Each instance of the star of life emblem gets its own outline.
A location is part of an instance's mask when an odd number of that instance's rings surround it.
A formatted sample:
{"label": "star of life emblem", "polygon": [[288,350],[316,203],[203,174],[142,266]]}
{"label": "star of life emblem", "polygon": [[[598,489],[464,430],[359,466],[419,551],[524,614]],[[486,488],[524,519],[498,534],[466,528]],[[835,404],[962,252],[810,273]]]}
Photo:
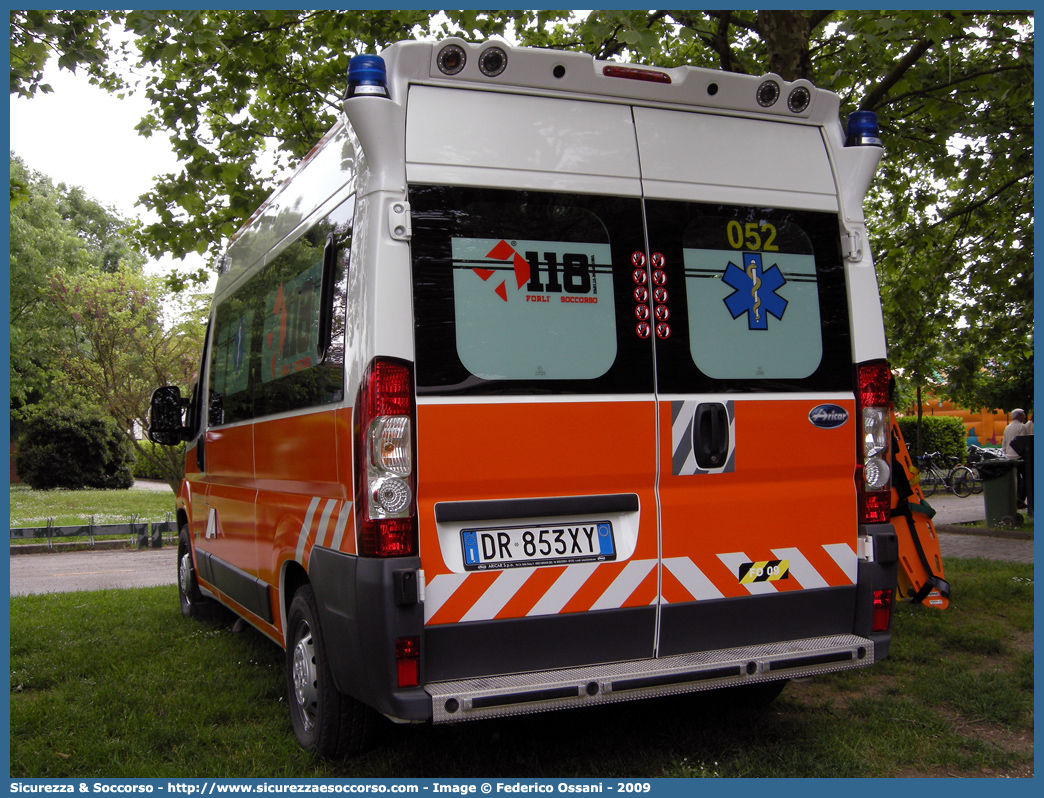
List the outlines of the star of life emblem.
{"label": "star of life emblem", "polygon": [[776,264],[764,270],[762,259],[762,253],[744,252],[742,256],[742,267],[730,262],[722,277],[723,281],[735,291],[723,300],[734,320],[746,312],[749,330],[768,330],[768,314],[782,320],[788,301],[777,294],[777,290],[787,283]]}

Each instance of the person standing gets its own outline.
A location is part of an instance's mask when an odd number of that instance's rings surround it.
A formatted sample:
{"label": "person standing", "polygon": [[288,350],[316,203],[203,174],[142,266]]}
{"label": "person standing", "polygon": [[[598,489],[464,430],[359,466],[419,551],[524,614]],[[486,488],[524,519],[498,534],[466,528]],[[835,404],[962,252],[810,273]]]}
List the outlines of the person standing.
{"label": "person standing", "polygon": [[[1005,457],[1011,459],[1016,459],[1020,456],[1011,447],[1011,442],[1018,436],[1031,434],[1026,424],[1027,414],[1021,409],[1013,409],[1010,413],[1012,420],[1005,428],[1002,441],[1002,451]],[[1017,468],[1017,507],[1022,508],[1026,507],[1026,494],[1025,475],[1021,463]]]}

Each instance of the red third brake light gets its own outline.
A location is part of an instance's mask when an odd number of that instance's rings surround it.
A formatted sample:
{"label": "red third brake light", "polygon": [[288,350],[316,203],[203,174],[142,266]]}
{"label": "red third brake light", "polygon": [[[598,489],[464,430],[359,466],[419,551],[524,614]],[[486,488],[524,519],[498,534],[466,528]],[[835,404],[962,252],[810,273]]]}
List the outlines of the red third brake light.
{"label": "red third brake light", "polygon": [[408,362],[378,357],[372,361],[363,377],[355,410],[354,443],[354,464],[356,479],[356,523],[359,553],[364,556],[388,557],[414,555],[417,551],[413,430],[415,411],[412,369]]}
{"label": "red third brake light", "polygon": [[891,429],[889,389],[891,375],[888,363],[883,360],[861,363],[857,368],[858,393],[857,398],[857,449],[858,463],[856,476],[859,496],[860,523],[887,523],[890,517],[891,493]]}
{"label": "red third brake light", "polygon": [[667,84],[671,84],[672,80],[669,74],[649,69],[642,69],[630,67],[607,65],[602,70],[604,76]]}

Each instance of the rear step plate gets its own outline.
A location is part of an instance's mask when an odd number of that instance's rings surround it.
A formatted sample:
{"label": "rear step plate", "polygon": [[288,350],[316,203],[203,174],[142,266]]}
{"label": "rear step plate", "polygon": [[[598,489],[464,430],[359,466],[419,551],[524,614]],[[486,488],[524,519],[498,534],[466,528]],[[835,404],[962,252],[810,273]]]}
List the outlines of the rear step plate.
{"label": "rear step plate", "polygon": [[433,722],[442,723],[523,714],[582,706],[588,706],[820,674],[867,666],[874,663],[874,645],[872,640],[852,635],[839,635],[660,658],[549,671],[431,683],[425,688],[432,698]]}

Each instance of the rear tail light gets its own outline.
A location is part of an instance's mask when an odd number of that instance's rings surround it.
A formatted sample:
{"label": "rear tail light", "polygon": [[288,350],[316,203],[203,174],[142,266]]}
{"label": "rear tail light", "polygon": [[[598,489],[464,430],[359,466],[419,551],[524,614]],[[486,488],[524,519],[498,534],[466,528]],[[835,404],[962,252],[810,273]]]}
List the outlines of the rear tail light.
{"label": "rear tail light", "polygon": [[890,371],[887,361],[880,360],[859,364],[857,371],[858,390],[857,403],[859,440],[857,444],[859,463],[856,476],[859,492],[860,518],[862,523],[884,523],[889,520],[891,500],[891,480],[890,421],[891,405],[889,397]]}
{"label": "rear tail light", "polygon": [[379,357],[372,361],[363,378],[356,406],[355,426],[356,520],[360,554],[364,556],[389,557],[415,555],[417,550],[413,425],[415,413],[412,368],[407,362]]}
{"label": "rear tail light", "polygon": [[872,624],[872,632],[884,632],[889,630],[893,601],[893,590],[874,590]]}
{"label": "rear tail light", "polygon": [[397,638],[395,642],[395,649],[397,680],[398,688],[419,686],[419,663],[420,655],[419,636]]}

